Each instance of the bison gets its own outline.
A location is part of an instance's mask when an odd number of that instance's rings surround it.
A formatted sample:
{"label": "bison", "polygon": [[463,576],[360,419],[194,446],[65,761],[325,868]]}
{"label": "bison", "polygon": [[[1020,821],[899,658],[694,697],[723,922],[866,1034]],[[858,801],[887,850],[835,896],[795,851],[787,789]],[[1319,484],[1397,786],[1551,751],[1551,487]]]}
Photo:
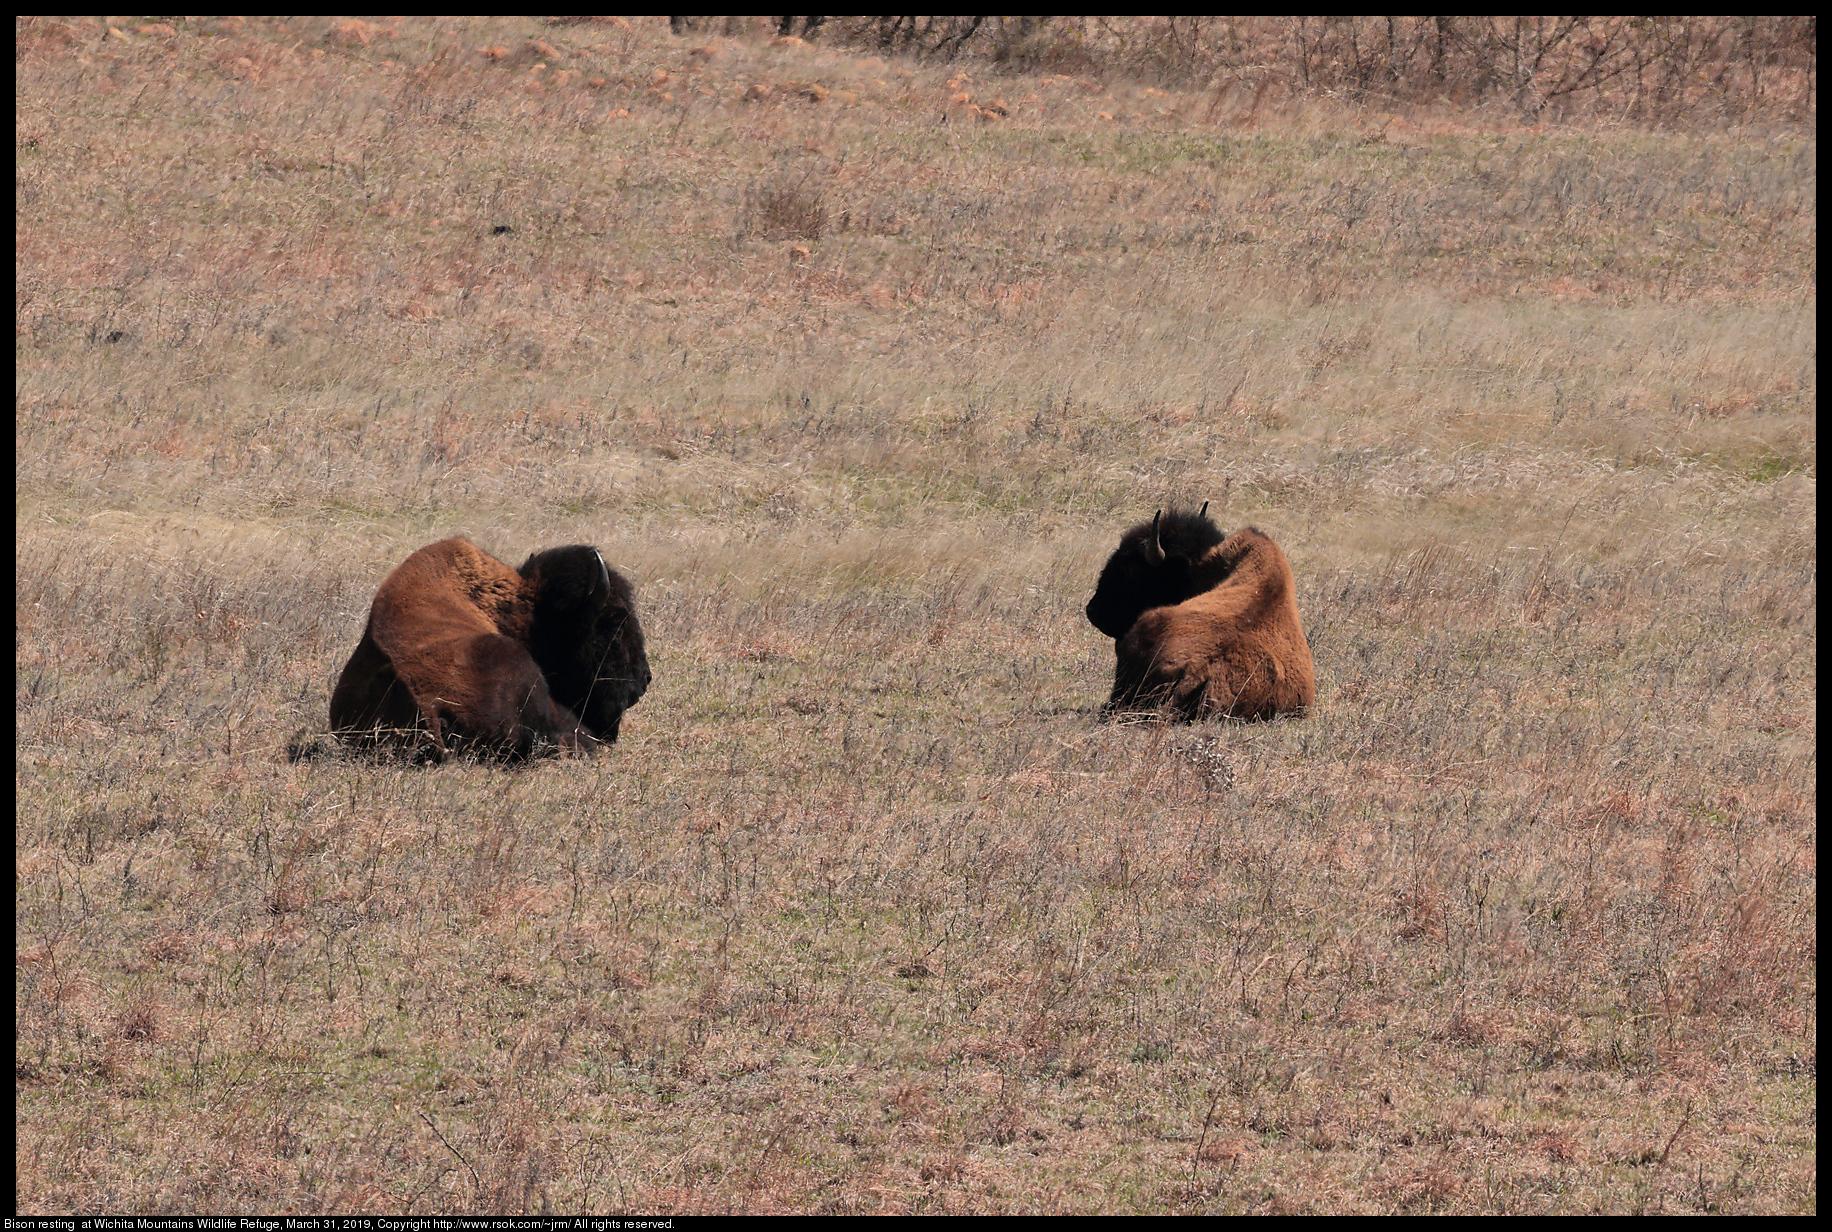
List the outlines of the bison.
{"label": "bison", "polygon": [[566,750],[588,750],[616,740],[623,713],[642,696],[652,678],[631,587],[591,546],[577,545],[536,552],[515,571],[460,536],[418,549],[382,581],[362,637],[334,688],[330,705],[331,729],[343,742],[362,748],[421,744],[439,761],[456,747],[510,760]]}
{"label": "bison", "polygon": [[1263,719],[1305,712],[1315,701],[1314,666],[1297,607],[1293,574],[1286,557],[1273,540],[1251,526],[1225,536],[1206,515],[1207,503],[1197,514],[1171,509],[1127,531],[1105,566],[1085,613],[1095,628],[1115,640],[1116,670],[1107,712],[1153,710],[1184,721],[1220,717]]}

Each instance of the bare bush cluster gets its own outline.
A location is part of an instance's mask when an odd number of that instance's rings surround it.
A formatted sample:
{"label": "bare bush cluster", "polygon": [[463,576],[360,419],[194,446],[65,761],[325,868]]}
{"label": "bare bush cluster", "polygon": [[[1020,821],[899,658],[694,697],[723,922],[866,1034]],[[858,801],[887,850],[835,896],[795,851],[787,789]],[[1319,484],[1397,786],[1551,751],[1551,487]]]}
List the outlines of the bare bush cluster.
{"label": "bare bush cluster", "polygon": [[1243,78],[1374,103],[1452,101],[1464,107],[1497,101],[1530,118],[1588,116],[1641,122],[1746,121],[1774,111],[1805,119],[1816,111],[1816,18],[1809,15],[1708,17],[1340,16],[1249,18],[1187,16],[1166,18],[898,16],[833,19],[831,38],[951,60],[967,54],[1032,70],[1142,73],[1173,84],[1229,84]]}
{"label": "bare bush cluster", "polygon": [[741,235],[771,240],[819,240],[828,226],[828,213],[818,186],[809,184],[806,176],[795,181],[781,180],[753,186],[746,195],[740,223]]}

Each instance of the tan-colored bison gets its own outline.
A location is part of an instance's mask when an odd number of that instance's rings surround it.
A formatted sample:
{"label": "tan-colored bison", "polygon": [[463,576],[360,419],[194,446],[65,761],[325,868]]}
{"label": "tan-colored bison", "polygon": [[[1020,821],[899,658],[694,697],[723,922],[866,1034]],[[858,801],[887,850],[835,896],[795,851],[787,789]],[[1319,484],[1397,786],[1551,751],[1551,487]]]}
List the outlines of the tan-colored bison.
{"label": "tan-colored bison", "polygon": [[1264,719],[1305,712],[1315,700],[1314,666],[1296,604],[1294,578],[1285,554],[1270,538],[1251,526],[1225,536],[1206,516],[1207,504],[1195,515],[1172,509],[1128,530],[1104,568],[1085,613],[1096,628],[1116,640],[1116,673],[1107,711],[1157,711],[1182,721],[1221,717]]}
{"label": "tan-colored bison", "polygon": [[538,552],[514,571],[463,537],[453,537],[420,549],[389,574],[377,592],[363,636],[332,692],[330,727],[344,742],[359,747],[394,745],[425,749],[438,761],[457,748],[518,761],[542,753],[589,749],[616,740],[623,713],[644,694],[651,677],[631,586],[591,546],[577,545]]}

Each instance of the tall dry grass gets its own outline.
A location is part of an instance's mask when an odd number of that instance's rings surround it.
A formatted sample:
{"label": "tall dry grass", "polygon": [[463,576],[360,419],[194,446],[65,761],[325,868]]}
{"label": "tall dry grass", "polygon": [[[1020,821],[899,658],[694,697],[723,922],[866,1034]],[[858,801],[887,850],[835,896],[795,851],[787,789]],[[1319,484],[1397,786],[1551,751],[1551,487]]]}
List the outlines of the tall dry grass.
{"label": "tall dry grass", "polygon": [[[666,24],[208,19],[171,25],[22,22],[16,29],[17,1206],[23,1211],[1806,1211],[1815,1192],[1815,140],[1779,115],[1745,129],[1521,128],[1436,104],[1376,112],[1298,93],[1233,116],[1204,89],[668,33]],[[585,540],[635,579],[657,677],[610,756],[528,768],[283,762],[284,737],[316,724],[378,580],[411,549],[458,530],[505,556]],[[1303,722],[1177,728],[1096,722],[1113,660],[1079,611],[1118,532],[1159,503],[1202,499],[1286,546],[1319,666],[1320,706]]]}

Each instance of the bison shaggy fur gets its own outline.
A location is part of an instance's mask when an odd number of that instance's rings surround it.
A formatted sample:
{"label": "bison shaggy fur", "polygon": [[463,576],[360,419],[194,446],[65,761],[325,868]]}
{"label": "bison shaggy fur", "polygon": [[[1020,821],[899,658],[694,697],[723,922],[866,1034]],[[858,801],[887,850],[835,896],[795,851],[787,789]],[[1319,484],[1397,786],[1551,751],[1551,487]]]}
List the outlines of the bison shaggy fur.
{"label": "bison shaggy fur", "polygon": [[577,545],[537,552],[514,571],[463,537],[452,537],[416,551],[382,581],[363,635],[332,692],[330,727],[345,743],[367,748],[389,745],[423,747],[438,761],[457,749],[517,760],[543,753],[588,749],[616,740],[623,713],[645,693],[651,677],[632,588],[591,546]]}
{"label": "bison shaggy fur", "polygon": [[1184,721],[1220,717],[1264,719],[1307,711],[1315,700],[1314,665],[1296,604],[1294,575],[1284,554],[1274,541],[1252,526],[1225,535],[1206,517],[1206,504],[1200,513],[1171,510],[1128,530],[1105,566],[1085,612],[1093,626],[1115,640],[1116,670],[1107,711],[1156,711]]}

